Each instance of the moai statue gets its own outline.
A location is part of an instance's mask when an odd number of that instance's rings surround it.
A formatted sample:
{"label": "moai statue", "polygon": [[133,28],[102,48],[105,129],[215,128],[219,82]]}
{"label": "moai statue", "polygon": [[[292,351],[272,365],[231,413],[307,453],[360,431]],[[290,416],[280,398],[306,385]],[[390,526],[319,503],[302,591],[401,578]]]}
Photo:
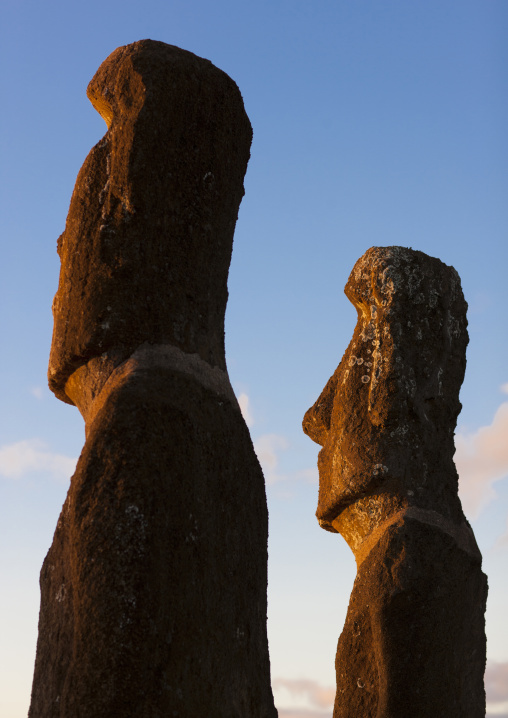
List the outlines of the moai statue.
{"label": "moai statue", "polygon": [[118,48],[101,66],[88,87],[89,99],[108,124],[108,131],[89,154],[77,178],[65,230],[57,245],[62,267],[54,307],[54,330],[49,369],[49,385],[60,400],[78,406],[86,422],[86,440],[41,575],[41,610],[30,718],[198,718],[276,718],[270,681],[266,627],[267,551],[267,511],[263,476],[227,374],[224,345],[224,319],[233,236],[253,134],[236,83],[208,61],[165,43],[146,40]]}
{"label": "moai statue", "polygon": [[307,411],[303,423],[305,433],[322,447],[318,461],[320,479],[317,518],[324,529],[342,534],[356,557],[357,574],[343,631],[339,639],[336,660],[337,688],[333,718],[484,718],[485,712],[484,674],[486,655],[484,616],[488,583],[481,569],[481,556],[458,497],[458,478],[453,460],[455,423],[461,407],[458,397],[465,370],[467,335],[466,305],[456,270],[420,252],[400,247],[373,247],[356,263],[344,291],[358,311],[358,323],[343,359],[313,407]]}

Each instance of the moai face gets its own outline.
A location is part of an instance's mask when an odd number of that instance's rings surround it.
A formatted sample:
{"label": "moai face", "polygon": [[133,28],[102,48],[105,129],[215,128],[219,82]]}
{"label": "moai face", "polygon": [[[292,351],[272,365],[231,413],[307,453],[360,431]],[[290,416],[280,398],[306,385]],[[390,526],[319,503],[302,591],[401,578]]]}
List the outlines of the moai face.
{"label": "moai face", "polygon": [[[371,248],[355,265],[344,291],[357,310],[358,321],[351,341],[338,367],[315,404],[306,414],[303,423],[305,433],[322,446],[318,461],[320,482],[317,518],[324,529],[343,532],[339,518],[353,504],[364,532],[369,532],[382,516],[417,500],[429,506],[433,471],[432,456],[441,442],[453,442],[453,431],[460,406],[458,392],[464,374],[467,337],[466,307],[455,270],[419,252],[399,247]],[[456,480],[454,466],[449,469]],[[447,488],[441,485],[438,494]]]}
{"label": "moai face", "polygon": [[208,61],[164,43],[143,41],[117,49],[101,66],[88,87],[88,97],[106,122],[109,130],[89,154],[78,175],[64,232],[57,243],[61,262],[60,282],[53,306],[54,328],[49,369],[50,387],[63,402],[74,403],[65,385],[73,373],[91,360],[106,355],[114,364],[122,361],[144,343],[174,346],[224,370],[224,318],[227,299],[227,280],[238,208],[244,193],[243,179],[250,154],[252,130],[236,83]]}

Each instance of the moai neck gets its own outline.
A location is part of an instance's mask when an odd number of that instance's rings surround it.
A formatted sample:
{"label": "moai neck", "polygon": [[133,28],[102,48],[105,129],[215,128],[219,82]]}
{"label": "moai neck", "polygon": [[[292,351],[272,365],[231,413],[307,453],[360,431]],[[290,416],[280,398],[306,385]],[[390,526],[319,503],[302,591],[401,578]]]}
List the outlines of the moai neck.
{"label": "moai neck", "polygon": [[112,392],[126,384],[140,372],[151,372],[170,371],[189,376],[203,386],[226,398],[236,406],[237,400],[232,388],[226,371],[217,366],[212,366],[197,354],[189,354],[170,344],[156,345],[146,343],[138,347],[124,362],[118,363],[114,352],[92,359],[78,369],[70,376],[65,385],[66,394],[78,408],[85,421],[85,430],[87,437],[95,418]]}

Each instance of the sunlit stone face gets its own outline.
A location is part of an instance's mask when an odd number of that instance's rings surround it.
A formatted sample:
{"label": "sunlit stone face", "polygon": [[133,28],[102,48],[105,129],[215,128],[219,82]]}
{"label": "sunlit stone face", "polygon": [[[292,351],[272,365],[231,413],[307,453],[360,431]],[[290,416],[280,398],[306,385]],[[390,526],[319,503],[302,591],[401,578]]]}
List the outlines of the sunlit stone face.
{"label": "sunlit stone face", "polygon": [[355,502],[358,512],[363,504],[367,516],[362,523],[375,514],[371,498],[390,509],[423,497],[428,490],[425,478],[432,472],[433,454],[439,442],[453,442],[453,432],[460,405],[457,398],[465,367],[464,357],[467,340],[465,304],[455,270],[424,254],[400,247],[371,248],[356,263],[344,291],[357,310],[358,318],[352,339],[337,369],[312,408],[306,413],[303,424],[305,433],[322,446],[318,461],[320,484],[317,515],[322,528],[337,531],[337,517]]}
{"label": "sunlit stone face", "polygon": [[[98,70],[88,87],[88,96],[109,127],[107,132],[90,152],[79,173],[71,201],[66,226],[58,244],[61,267],[59,286],[53,306],[54,330],[49,367],[50,387],[63,402],[75,402],[64,387],[72,374],[93,359],[114,352],[116,363],[124,360],[143,343],[170,344],[187,353],[198,354],[202,360],[225,370],[224,319],[227,300],[227,280],[238,208],[244,192],[243,179],[250,154],[252,131],[238,87],[220,70],[204,59],[167,44],[144,43],[143,51],[132,57],[128,46],[118,48]],[[154,60],[157,53],[165,55],[162,64]]]}

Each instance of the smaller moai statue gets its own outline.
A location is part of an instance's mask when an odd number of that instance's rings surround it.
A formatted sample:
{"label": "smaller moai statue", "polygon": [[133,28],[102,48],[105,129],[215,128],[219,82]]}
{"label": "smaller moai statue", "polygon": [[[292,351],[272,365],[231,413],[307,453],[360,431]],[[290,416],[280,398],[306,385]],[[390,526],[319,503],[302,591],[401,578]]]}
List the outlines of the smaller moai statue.
{"label": "smaller moai statue", "polygon": [[399,247],[372,247],[357,261],[344,290],[359,315],[352,339],[338,367],[302,423],[305,433],[322,447],[319,456],[319,497],[316,517],[324,529],[342,534],[356,557],[357,574],[336,656],[337,687],[333,717],[339,718],[484,718],[485,710],[484,674],[486,657],[485,612],[488,582],[481,569],[481,556],[472,531],[462,511],[454,462],[454,432],[460,408],[459,391],[464,376],[468,338],[465,302],[456,270],[421,252]]}
{"label": "smaller moai statue", "polygon": [[263,475],[227,373],[224,343],[224,320],[233,237],[253,135],[237,84],[209,61],[165,43],[144,40],[115,50],[100,67],[88,87],[89,99],[107,123],[108,132],[90,152],[78,175],[64,232],[57,245],[62,267],[53,307],[54,328],[48,374],[50,387],[60,400],[77,406],[85,419],[86,440],[41,575],[41,606],[30,718],[275,718],[266,632],[268,516]]}

